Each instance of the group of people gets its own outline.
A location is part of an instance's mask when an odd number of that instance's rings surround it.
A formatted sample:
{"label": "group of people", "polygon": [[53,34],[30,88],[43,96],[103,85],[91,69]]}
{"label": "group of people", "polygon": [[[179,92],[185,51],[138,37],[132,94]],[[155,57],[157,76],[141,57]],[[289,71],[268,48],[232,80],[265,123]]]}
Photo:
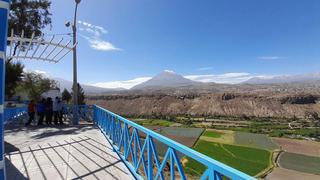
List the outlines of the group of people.
{"label": "group of people", "polygon": [[35,115],[37,114],[38,116],[38,120],[37,125],[39,126],[43,125],[44,120],[45,118],[47,126],[48,125],[52,125],[52,119],[55,125],[59,124],[63,125],[63,112],[64,104],[62,100],[58,97],[57,96],[53,102],[52,98],[48,97],[49,98],[45,99],[44,98],[40,101],[36,103],[32,99],[28,105],[28,111],[29,117],[28,122],[24,125],[26,126],[30,125],[35,119]]}

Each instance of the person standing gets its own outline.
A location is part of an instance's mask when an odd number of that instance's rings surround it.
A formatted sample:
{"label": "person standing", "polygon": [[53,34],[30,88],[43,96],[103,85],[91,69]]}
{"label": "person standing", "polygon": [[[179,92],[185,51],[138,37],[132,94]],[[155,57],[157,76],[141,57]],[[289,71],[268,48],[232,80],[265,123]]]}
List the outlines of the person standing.
{"label": "person standing", "polygon": [[59,99],[60,98],[56,97],[53,103],[53,110],[54,120],[54,124],[57,125],[58,124],[59,112]]}
{"label": "person standing", "polygon": [[33,120],[34,120],[35,116],[35,110],[36,110],[34,101],[32,100],[31,100],[28,105],[28,111],[29,119],[27,123],[24,125],[26,126],[30,125]]}
{"label": "person standing", "polygon": [[43,125],[44,116],[45,112],[45,99],[42,99],[41,102],[40,100],[36,106],[37,113],[39,117],[38,124],[38,126]]}
{"label": "person standing", "polygon": [[62,100],[60,98],[58,101],[58,116],[60,125],[61,125],[65,124],[63,122],[63,107],[64,105]]}
{"label": "person standing", "polygon": [[46,101],[45,107],[46,121],[47,125],[51,125],[52,121],[52,109],[53,103],[52,105],[52,100],[49,96]]}

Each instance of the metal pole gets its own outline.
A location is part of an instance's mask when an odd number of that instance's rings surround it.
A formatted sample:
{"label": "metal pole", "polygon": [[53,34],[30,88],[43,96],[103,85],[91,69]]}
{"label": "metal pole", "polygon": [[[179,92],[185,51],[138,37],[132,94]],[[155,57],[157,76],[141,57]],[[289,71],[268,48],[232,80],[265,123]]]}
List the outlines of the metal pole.
{"label": "metal pole", "polygon": [[5,57],[6,52],[7,34],[8,24],[9,4],[10,0],[0,0],[0,180],[6,179],[5,167],[4,150],[4,106],[5,86],[5,63],[6,55]]}
{"label": "metal pole", "polygon": [[[73,125],[77,125],[79,123],[78,112],[78,90],[77,73],[77,58],[76,47],[78,46],[74,46],[73,51],[73,106]],[[73,44],[76,44],[76,24],[77,23],[76,20],[78,4],[78,3],[76,0],[76,4],[74,16],[74,21],[72,26],[73,34]]]}

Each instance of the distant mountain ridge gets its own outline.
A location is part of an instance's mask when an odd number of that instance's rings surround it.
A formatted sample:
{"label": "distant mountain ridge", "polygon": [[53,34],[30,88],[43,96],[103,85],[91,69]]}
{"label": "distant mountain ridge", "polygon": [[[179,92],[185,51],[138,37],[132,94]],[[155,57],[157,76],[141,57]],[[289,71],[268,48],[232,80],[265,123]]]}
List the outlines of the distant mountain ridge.
{"label": "distant mountain ridge", "polygon": [[[98,87],[90,85],[82,84],[80,82],[81,87],[83,88],[85,93],[88,94],[101,94],[101,93],[117,91],[126,90],[123,88],[106,88]],[[70,81],[60,78],[53,78],[56,82],[57,80],[60,90],[63,91],[64,89],[68,89],[66,90],[71,91],[73,83],[74,82]]]}
{"label": "distant mountain ridge", "polygon": [[301,74],[295,75],[287,75],[270,77],[266,78],[256,77],[250,79],[242,83],[243,84],[275,84],[294,83],[300,83],[314,81],[319,81],[320,79],[320,72],[318,72],[316,73]]}
{"label": "distant mountain ridge", "polygon": [[155,89],[160,88],[158,89],[165,88],[172,88],[184,86],[191,86],[203,84],[203,83],[190,80],[190,79],[185,78],[181,75],[175,73],[175,72],[167,70],[166,70],[155,76],[149,80],[135,86],[130,89],[131,90],[151,89]]}

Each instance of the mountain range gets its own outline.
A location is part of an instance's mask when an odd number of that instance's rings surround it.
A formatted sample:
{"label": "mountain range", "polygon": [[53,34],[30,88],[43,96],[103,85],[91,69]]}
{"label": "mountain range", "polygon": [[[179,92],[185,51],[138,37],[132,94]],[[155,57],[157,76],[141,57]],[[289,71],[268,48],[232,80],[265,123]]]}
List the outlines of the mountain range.
{"label": "mountain range", "polygon": [[[86,94],[99,94],[109,92],[111,92],[125,90],[124,88],[103,88],[95,86],[83,84],[81,84],[81,86]],[[71,91],[73,83],[74,82],[70,81],[60,78],[54,78],[52,79],[58,82],[59,87],[62,92],[64,89],[68,89],[66,90]]]}
{"label": "mountain range", "polygon": [[320,74],[319,72],[317,73],[302,74],[294,75],[289,75],[275,76],[267,78],[257,77],[252,78],[242,83],[247,84],[275,84],[294,83],[299,83],[315,81],[319,81],[320,79]]}
{"label": "mountain range", "polygon": [[[213,83],[205,83],[191,80],[184,77],[172,71],[166,70],[155,76],[149,80],[139,84],[133,87],[129,90],[159,90],[167,88],[171,88],[171,89],[184,87],[185,88],[203,88],[216,86],[214,87],[221,87],[217,84]],[[263,77],[254,77],[248,80],[243,82],[236,85],[237,87],[242,86],[246,84],[251,85],[264,85],[279,84],[277,85],[286,84],[290,84],[294,83],[295,84],[312,83],[316,83],[320,82],[320,73],[308,73],[310,74],[287,75],[268,77],[269,78]],[[84,90],[86,94],[100,94],[113,92],[124,91],[128,91],[127,89],[121,88],[104,88],[90,85],[80,84]],[[71,90],[72,86],[72,82],[64,79],[58,78],[54,78],[59,84],[61,90],[66,89]],[[227,87],[232,86],[231,84]]]}

